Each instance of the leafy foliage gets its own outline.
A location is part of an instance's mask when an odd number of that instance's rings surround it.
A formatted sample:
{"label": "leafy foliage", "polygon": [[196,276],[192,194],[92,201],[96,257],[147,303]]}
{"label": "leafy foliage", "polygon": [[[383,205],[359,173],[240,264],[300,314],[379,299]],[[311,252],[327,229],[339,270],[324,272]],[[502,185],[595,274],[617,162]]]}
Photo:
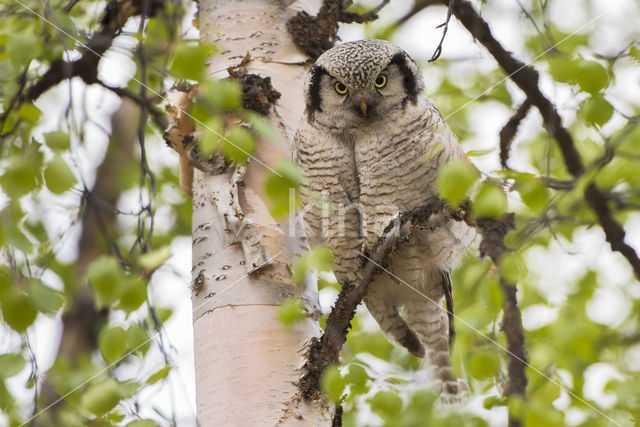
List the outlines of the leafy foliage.
{"label": "leafy foliage", "polygon": [[[86,108],[75,95],[97,89],[77,82],[53,89],[56,105],[46,101],[49,92],[39,99],[29,99],[28,91],[48,69],[79,56],[80,46],[101,29],[101,6],[97,2],[27,1],[5,3],[0,8],[0,218],[0,301],[3,347],[0,356],[0,424],[19,425],[29,421],[31,411],[24,408],[26,396],[33,396],[35,422],[44,425],[155,425],[158,421],[134,419],[123,410],[125,401],[136,401],[146,379],[148,387],[162,388],[171,369],[166,365],[152,375],[135,368],[133,375],[116,372],[119,366],[143,367],[152,348],[161,353],[167,350],[158,344],[163,322],[170,318],[171,310],[151,305],[147,290],[154,275],[171,257],[170,245],[176,238],[190,234],[191,201],[179,192],[176,162],[159,156],[149,160],[139,149],[167,150],[158,135],[165,129],[134,122],[139,138],[127,140],[125,131],[130,124],[114,117],[108,127],[109,116],[88,117],[77,114]],[[157,9],[139,35],[135,59],[137,72],[123,80],[122,91],[142,96],[161,93],[170,74],[182,78],[202,78],[188,72],[199,69],[212,49],[184,41],[175,45],[175,19],[183,12],[168,4]],[[65,339],[53,366],[39,366],[31,349],[35,328],[41,328],[45,316],[54,321],[62,316],[66,332],[85,330],[90,335],[71,338],[79,352],[70,354]],[[162,217],[171,218],[171,228],[155,224],[156,204],[162,205]],[[111,141],[84,122],[96,122],[110,133]],[[38,412],[59,398],[55,411]],[[99,97],[112,110],[106,89]],[[68,320],[85,311],[85,317],[74,322]],[[23,390],[15,387],[18,378],[23,378]],[[141,90],[142,81],[146,83],[146,95]],[[101,63],[113,67],[108,58]],[[7,388],[9,378],[15,384]],[[50,22],[37,18],[45,15]],[[39,393],[44,386],[49,393]]]}
{"label": "leafy foliage", "polygon": [[[640,47],[632,36],[638,16],[628,16],[633,25],[618,23],[619,48],[601,45],[601,23],[573,28],[556,12],[561,2],[523,2],[528,12],[513,16],[521,33],[507,44],[522,58],[532,58],[545,93],[553,94],[586,169],[577,180],[568,172],[563,155],[532,109],[513,142],[511,170],[498,168],[497,134],[487,139],[487,127],[502,113],[505,123],[523,98],[493,61],[479,63],[478,45],[470,43],[469,58],[448,55],[448,39],[441,59],[425,66],[430,95],[476,165],[454,161],[441,170],[437,190],[454,207],[470,199],[477,218],[497,218],[507,211],[516,211],[516,230],[506,237],[511,251],[500,260],[499,269],[471,252],[453,273],[457,336],[452,356],[455,375],[468,377],[471,401],[483,403],[483,411],[469,405],[447,411],[425,380],[418,360],[386,339],[363,311],[356,314],[342,356],[342,364],[326,371],[321,384],[329,400],[344,406],[344,426],[367,424],[397,426],[457,425],[487,426],[486,411],[500,414],[506,408],[521,415],[525,425],[565,425],[604,426],[637,422],[640,415],[638,360],[640,312],[637,284],[624,263],[610,254],[598,229],[596,215],[584,201],[584,189],[593,181],[605,194],[615,219],[627,227],[629,243],[636,232],[640,198],[640,110],[631,81],[637,83]],[[83,44],[101,30],[103,1],[21,0],[0,5],[0,303],[3,333],[9,343],[0,353],[0,424],[20,425],[50,402],[40,391],[44,384],[63,400],[56,411],[36,415],[42,425],[116,425],[137,427],[176,422],[159,407],[152,418],[134,413],[143,390],[164,385],[173,365],[168,361],[144,371],[163,336],[162,325],[171,318],[172,309],[155,306],[148,297],[157,273],[166,268],[175,239],[190,234],[191,202],[179,190],[176,162],[143,155],[141,147],[155,154],[167,150],[158,136],[165,130],[153,122],[104,125],[108,117],[95,118],[77,99],[109,98],[109,88],[96,97],[80,79],[63,80],[50,98],[29,99],[27,92],[53,64],[81,57]],[[127,23],[118,36],[133,48],[111,47],[111,54],[127,49],[136,72],[119,83],[118,97],[144,97],[162,112],[159,95],[172,83],[197,83],[198,91],[189,114],[202,125],[198,148],[203,157],[223,156],[228,163],[244,164],[262,141],[274,138],[275,133],[263,117],[242,108],[242,90],[235,81],[211,79],[202,73],[216,47],[180,37],[175,24],[184,12],[168,1],[140,26]],[[87,340],[88,352],[75,355],[59,354],[52,366],[38,366],[31,350],[35,330],[44,320],[72,315],[88,288],[94,344]],[[500,326],[504,316],[501,278],[517,284],[529,360],[527,398],[523,401],[503,397],[508,357]],[[265,178],[264,189],[273,217],[282,218],[299,205],[295,191],[303,177],[294,165],[282,161]],[[294,281],[301,282],[308,270],[327,271],[332,263],[329,251],[315,248],[292,265]],[[392,38],[406,27],[398,14],[394,19],[380,19],[364,26],[364,36]],[[292,326],[306,315],[299,300],[290,299],[278,311],[281,322]],[[591,372],[602,365],[614,372],[603,387],[594,384]],[[482,2],[486,19],[506,13],[498,3]],[[322,294],[335,295],[337,285],[321,274]],[[93,244],[81,247],[78,236],[93,229]],[[137,129],[133,144],[119,133],[127,127]],[[111,134],[109,143],[92,126],[95,121]],[[355,3],[349,11],[368,11],[370,7]],[[105,177],[100,171],[109,164],[115,168]],[[598,256],[589,256],[589,248],[597,245]],[[20,3],[51,21],[42,21]]]}

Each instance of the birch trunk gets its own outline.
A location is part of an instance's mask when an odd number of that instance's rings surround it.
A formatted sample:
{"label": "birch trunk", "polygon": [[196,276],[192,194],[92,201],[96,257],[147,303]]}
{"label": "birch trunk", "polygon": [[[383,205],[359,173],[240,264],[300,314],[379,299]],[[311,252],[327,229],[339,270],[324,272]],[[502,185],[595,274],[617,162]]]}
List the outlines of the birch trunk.
{"label": "birch trunk", "polygon": [[[244,175],[231,169],[221,175],[210,175],[195,169],[193,181],[193,279],[197,289],[193,296],[196,391],[198,418],[201,426],[312,425],[329,425],[330,416],[322,404],[308,405],[296,397],[299,369],[303,364],[309,339],[319,334],[318,321],[310,317],[290,329],[283,328],[275,317],[278,304],[288,295],[301,294],[310,312],[317,312],[317,292],[314,279],[303,291],[294,289],[290,281],[289,267],[293,256],[306,248],[306,242],[298,222],[282,224],[271,218],[262,191],[263,181],[270,170],[251,159]],[[216,44],[223,52],[214,57],[209,72],[220,78],[228,77],[227,67],[238,66],[248,52],[251,59],[245,66],[248,72],[271,78],[272,85],[282,95],[267,117],[282,136],[277,140],[260,140],[254,157],[272,167],[278,158],[289,158],[293,134],[304,108],[303,87],[307,57],[297,49],[286,29],[286,20],[304,7],[310,15],[317,12],[298,2],[258,0],[230,1],[199,0],[199,24],[201,39]],[[245,219],[237,220],[240,208]]]}

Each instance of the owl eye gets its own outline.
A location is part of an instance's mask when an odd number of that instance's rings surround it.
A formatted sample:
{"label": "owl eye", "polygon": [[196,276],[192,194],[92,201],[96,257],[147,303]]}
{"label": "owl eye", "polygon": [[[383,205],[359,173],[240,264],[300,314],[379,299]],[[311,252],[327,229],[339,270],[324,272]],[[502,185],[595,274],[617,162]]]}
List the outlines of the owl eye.
{"label": "owl eye", "polygon": [[340,82],[336,82],[334,87],[335,87],[336,92],[341,95],[345,95],[347,92],[348,91],[346,85]]}
{"label": "owl eye", "polygon": [[375,86],[378,88],[382,88],[386,85],[387,81],[387,77],[383,74],[381,74],[376,78],[375,82]]}

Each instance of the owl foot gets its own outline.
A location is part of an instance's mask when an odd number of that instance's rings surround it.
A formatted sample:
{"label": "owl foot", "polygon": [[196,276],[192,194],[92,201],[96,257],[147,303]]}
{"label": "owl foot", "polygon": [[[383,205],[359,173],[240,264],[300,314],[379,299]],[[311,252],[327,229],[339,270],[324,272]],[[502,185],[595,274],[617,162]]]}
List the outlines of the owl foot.
{"label": "owl foot", "polygon": [[446,382],[438,381],[437,387],[440,391],[440,402],[445,405],[449,405],[461,403],[468,394],[469,390],[468,386],[465,381],[461,379],[447,381]]}

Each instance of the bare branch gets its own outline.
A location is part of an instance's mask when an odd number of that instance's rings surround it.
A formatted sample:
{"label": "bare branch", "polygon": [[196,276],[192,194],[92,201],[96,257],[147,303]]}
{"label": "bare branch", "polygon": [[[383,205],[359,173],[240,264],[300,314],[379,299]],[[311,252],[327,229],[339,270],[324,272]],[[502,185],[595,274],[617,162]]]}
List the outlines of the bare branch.
{"label": "bare branch", "polygon": [[[357,306],[361,302],[374,275],[390,263],[392,256],[418,226],[426,223],[433,214],[450,211],[445,203],[436,198],[420,210],[403,215],[387,227],[373,254],[365,256],[361,271],[359,283],[345,283],[326,322],[325,332],[319,340],[314,340],[309,348],[308,359],[303,368],[303,375],[299,383],[300,392],[306,400],[314,400],[320,398],[319,382],[323,371],[330,365],[339,362],[339,353],[346,339],[346,335]],[[503,328],[508,338],[510,351],[517,356],[510,361],[510,387],[515,393],[523,396],[527,381],[524,371],[527,361],[524,346],[524,336],[516,297],[516,289],[514,285],[503,280],[503,288],[505,292],[505,321]],[[478,229],[483,237],[480,246],[481,255],[490,257],[497,266],[502,255],[507,249],[504,243],[504,236],[514,228],[514,215],[509,213],[503,220],[475,220],[471,217],[468,207],[462,207],[448,214],[457,221],[464,221],[469,225]],[[452,315],[453,305],[447,307],[447,312]]]}
{"label": "bare branch", "polygon": [[148,98],[144,99],[140,96],[132,92],[125,88],[110,86],[98,79],[95,83],[107,89],[122,98],[127,98],[134,102],[139,106],[145,108],[152,118],[160,130],[166,129],[168,125],[168,120],[165,113],[155,106],[155,103],[161,98]]}
{"label": "bare branch", "polygon": [[[467,0],[458,0],[454,7],[454,14],[457,18],[473,36],[483,44],[511,79],[527,96],[530,103],[536,106],[540,112],[547,131],[556,139],[568,171],[575,177],[583,175],[585,169],[579,154],[575,146],[572,136],[562,124],[562,120],[555,106],[541,91],[538,85],[538,73],[533,68],[516,58],[495,39],[487,23],[475,10]],[[636,277],[640,279],[640,259],[634,249],[624,241],[625,235],[624,228],[615,220],[603,194],[592,181],[586,188],[585,195],[586,202],[595,213],[609,243],[612,249],[621,253],[627,260],[634,270]],[[447,0],[440,0],[445,4]]]}
{"label": "bare branch", "polygon": [[442,52],[442,48],[445,37],[447,33],[450,20],[453,11],[455,0],[449,0],[447,14],[445,22],[437,27],[436,28],[443,27],[443,33],[438,45],[435,50],[432,56],[427,62],[432,62],[438,59]]}
{"label": "bare branch", "polygon": [[441,3],[440,0],[417,0],[414,4],[413,8],[397,21],[397,26],[404,24],[420,12],[426,8],[433,5],[438,5]]}
{"label": "bare branch", "polygon": [[340,17],[340,22],[347,23],[364,23],[373,21],[378,18],[378,13],[388,4],[390,0],[383,0],[379,5],[370,11],[362,14],[344,11]]}
{"label": "bare branch", "polygon": [[[70,62],[59,59],[52,62],[49,70],[24,92],[24,98],[30,101],[37,99],[45,92],[64,80],[79,76],[87,84],[97,83],[98,64],[102,56],[111,45],[115,37],[119,34],[122,27],[130,17],[141,14],[144,0],[122,0],[118,2],[114,1],[107,2],[101,22],[101,29],[91,37],[84,46],[82,56],[77,60]],[[163,0],[153,0],[151,10],[153,11],[162,6]]]}
{"label": "bare branch", "polygon": [[514,115],[509,120],[501,130],[499,134],[500,142],[499,146],[500,148],[500,155],[501,165],[504,169],[508,168],[507,163],[510,156],[511,143],[516,134],[521,121],[525,118],[532,104],[526,98]]}
{"label": "bare branch", "polygon": [[331,364],[337,363],[339,359],[339,353],[346,339],[346,335],[357,306],[365,295],[369,284],[378,270],[378,265],[387,266],[390,260],[390,254],[403,242],[408,238],[416,224],[426,222],[432,214],[446,210],[446,205],[438,199],[417,212],[410,213],[398,219],[387,228],[373,254],[365,258],[360,274],[360,283],[345,283],[327,320],[324,335],[318,340],[314,340],[310,346],[308,360],[303,369],[304,373],[299,383],[299,387],[303,397],[308,400],[319,398],[319,382],[323,371]]}

